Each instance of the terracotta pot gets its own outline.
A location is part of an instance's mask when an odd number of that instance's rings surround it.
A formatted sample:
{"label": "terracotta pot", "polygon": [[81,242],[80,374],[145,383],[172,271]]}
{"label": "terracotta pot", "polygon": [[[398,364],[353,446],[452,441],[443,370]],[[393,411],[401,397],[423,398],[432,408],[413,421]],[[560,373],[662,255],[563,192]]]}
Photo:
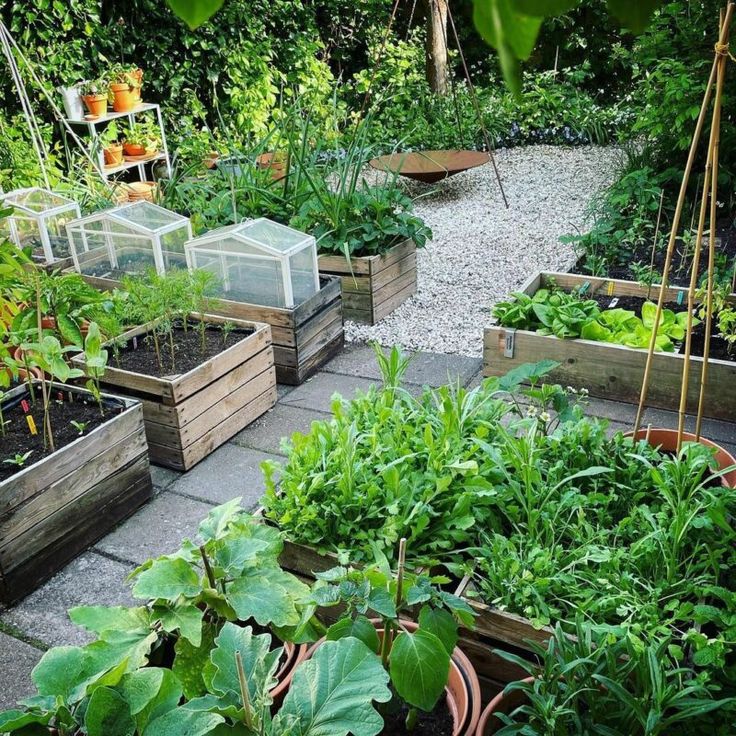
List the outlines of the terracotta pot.
{"label": "terracotta pot", "polygon": [[218,152],[214,151],[209,151],[203,159],[203,164],[207,169],[211,169],[215,167],[220,157]]}
{"label": "terracotta pot", "polygon": [[[498,731],[504,724],[494,715],[500,713],[505,714],[509,714],[521,705],[522,705],[527,696],[522,692],[514,690],[508,693],[503,691],[499,693],[492,699],[483,712],[475,732],[475,736],[490,736]],[[528,683],[533,682],[534,677],[528,677],[522,681]]]}
{"label": "terracotta pot", "polygon": [[295,670],[299,664],[307,658],[309,648],[307,644],[296,645],[292,643],[284,642],[284,650],[286,657],[284,662],[276,674],[278,685],[269,692],[276,703],[279,704],[287,692],[293,678]]}
{"label": "terracotta pot", "polygon": [[115,166],[121,164],[123,161],[123,148],[122,144],[113,144],[103,149],[105,165],[110,166]]}
{"label": "terracotta pot", "polygon": [[[473,736],[477,727],[480,711],[480,684],[476,673],[468,658],[457,647],[453,653],[450,664],[450,669],[446,691],[446,703],[454,724],[453,736]],[[415,631],[420,627],[414,622],[402,620],[402,624],[408,631]],[[323,644],[326,639],[322,638],[310,648],[305,658],[309,659],[317,648]],[[381,623],[378,619],[371,619],[381,640],[383,635],[383,629],[379,627]]]}
{"label": "terracotta pot", "polygon": [[134,109],[137,104],[132,87],[126,83],[110,83],[110,89],[113,95],[113,110],[116,112],[128,112]]}
{"label": "terracotta pot", "polygon": [[[18,372],[18,381],[23,381],[27,380],[29,373],[34,378],[39,380],[42,378],[42,374],[41,370],[35,367],[31,367],[29,371],[22,367],[22,351],[18,348],[13,355],[14,359],[19,363]],[[8,368],[0,368],[0,372],[4,373],[12,379],[12,371]],[[20,360],[15,355],[20,352]]]}
{"label": "terracotta pot", "polygon": [[106,115],[107,109],[107,95],[87,95],[81,97],[90,114],[102,117]]}
{"label": "terracotta pot", "polygon": [[280,153],[267,152],[259,155],[256,159],[257,166],[261,169],[270,169],[272,177],[275,181],[285,178],[287,171],[287,160],[284,154]]}
{"label": "terracotta pot", "polygon": [[124,142],[123,145],[124,154],[128,156],[142,156],[146,155],[146,149],[144,146],[128,142]]}
{"label": "terracotta pot", "polygon": [[[677,430],[661,428],[641,428],[636,434],[636,439],[646,439],[649,433],[648,441],[651,446],[660,448],[666,452],[677,452]],[[736,458],[721,446],[710,440],[702,437],[698,441],[699,443],[716,450],[715,457],[719,470],[734,466],[736,466]],[[722,486],[730,488],[736,488],[736,468],[720,477]],[[695,442],[696,438],[694,434],[687,432],[683,432],[683,442]],[[633,437],[633,432],[629,432],[624,436]]]}

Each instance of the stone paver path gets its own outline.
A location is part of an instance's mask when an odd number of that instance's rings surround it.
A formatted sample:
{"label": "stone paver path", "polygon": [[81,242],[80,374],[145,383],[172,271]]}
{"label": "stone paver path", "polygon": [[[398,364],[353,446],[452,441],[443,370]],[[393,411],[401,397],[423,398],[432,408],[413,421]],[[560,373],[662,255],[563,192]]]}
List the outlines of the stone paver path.
{"label": "stone paver path", "polygon": [[[352,344],[311,380],[298,387],[280,387],[277,406],[185,474],[157,467],[151,469],[156,494],[152,501],[19,604],[0,613],[0,709],[12,706],[18,699],[32,693],[30,671],[47,647],[64,644],[84,644],[90,637],[68,620],[66,609],[79,605],[133,605],[125,578],[137,565],[150,557],[178,550],[183,537],[193,537],[201,520],[213,506],[242,495],[245,508],[256,508],[264,487],[259,465],[264,459],[282,459],[281,440],[296,431],[308,431],[312,421],[328,418],[333,393],[347,397],[378,382],[379,374],[371,347]],[[406,374],[407,389],[418,392],[422,385],[439,386],[450,381],[473,387],[481,381],[481,359],[417,352]],[[613,429],[630,427],[636,409],[631,405],[592,399],[589,413],[609,419]],[[704,434],[721,443],[736,443],[734,426],[725,422],[705,421]],[[673,414],[651,409],[644,420],[675,427]]]}

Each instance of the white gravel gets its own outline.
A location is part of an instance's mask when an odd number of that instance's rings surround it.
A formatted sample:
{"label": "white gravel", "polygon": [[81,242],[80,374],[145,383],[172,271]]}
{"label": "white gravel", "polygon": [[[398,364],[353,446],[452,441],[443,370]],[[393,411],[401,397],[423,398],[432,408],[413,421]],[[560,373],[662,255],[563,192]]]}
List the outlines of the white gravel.
{"label": "white gravel", "polygon": [[498,151],[496,159],[510,207],[504,208],[491,165],[479,167],[432,186],[412,183],[408,187],[412,195],[431,193],[416,202],[416,210],[433,230],[434,239],[418,252],[418,293],[374,327],[346,322],[347,341],[377,341],[384,345],[398,344],[407,349],[475,356],[482,355],[482,328],[488,322],[492,305],[520,286],[533,273],[540,270],[567,270],[575,260],[572,247],[559,242],[559,237],[585,225],[585,207],[593,195],[612,180],[621,161],[620,149],[599,147],[566,148],[551,146],[537,146]]}

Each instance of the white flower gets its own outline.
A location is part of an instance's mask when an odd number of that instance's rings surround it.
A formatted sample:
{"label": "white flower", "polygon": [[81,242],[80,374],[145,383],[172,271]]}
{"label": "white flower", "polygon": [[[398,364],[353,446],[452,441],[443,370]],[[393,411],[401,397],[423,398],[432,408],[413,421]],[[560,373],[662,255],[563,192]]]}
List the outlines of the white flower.
{"label": "white flower", "polygon": [[530,417],[534,417],[537,415],[538,411],[536,407],[532,405],[530,405],[527,409],[527,415]]}
{"label": "white flower", "polygon": [[546,411],[545,411],[540,414],[540,419],[544,422],[549,422],[551,418],[551,415]]}

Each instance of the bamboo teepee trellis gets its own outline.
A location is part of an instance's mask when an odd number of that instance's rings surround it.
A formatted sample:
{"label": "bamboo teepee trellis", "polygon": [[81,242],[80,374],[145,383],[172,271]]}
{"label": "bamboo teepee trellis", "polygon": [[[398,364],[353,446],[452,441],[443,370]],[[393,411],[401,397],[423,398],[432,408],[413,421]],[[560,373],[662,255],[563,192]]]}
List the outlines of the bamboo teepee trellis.
{"label": "bamboo teepee trellis", "polygon": [[638,432],[646,402],[657,335],[657,328],[660,323],[677,236],[688,185],[696,157],[707,113],[715,90],[699,215],[688,295],[688,306],[681,390],[678,415],[677,449],[682,444],[687,408],[692,347],[693,316],[706,215],[709,220],[709,249],[706,296],[705,336],[696,421],[695,438],[700,439],[706,391],[712,320],[715,257],[718,163],[722,101],[726,67],[731,55],[729,49],[730,28],[735,6],[732,1],[721,14],[719,37],[714,49],[714,58],[691,144],[673,218],[659,292],[653,330],[650,338],[641,391],[633,433]]}

